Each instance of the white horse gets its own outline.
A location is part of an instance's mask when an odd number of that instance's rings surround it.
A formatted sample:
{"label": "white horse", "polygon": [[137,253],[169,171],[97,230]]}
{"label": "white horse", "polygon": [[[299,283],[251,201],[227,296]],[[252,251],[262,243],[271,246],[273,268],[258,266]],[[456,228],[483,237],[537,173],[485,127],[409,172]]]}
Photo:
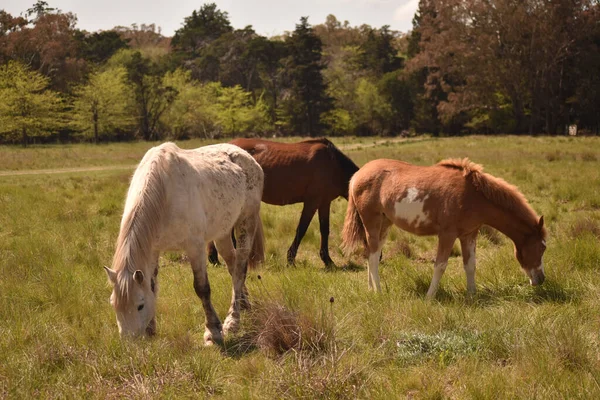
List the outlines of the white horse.
{"label": "white horse", "polygon": [[[182,150],[172,143],[165,143],[148,151],[135,171],[129,188],[111,270],[105,267],[108,276],[114,287],[110,300],[116,312],[117,323],[121,336],[137,336],[155,333],[155,305],[158,288],[157,280],[159,251],[182,250],[189,256],[194,276],[194,287],[203,304],[206,320],[204,339],[206,344],[222,341],[222,335],[239,329],[240,307],[247,304],[245,281],[248,262],[251,267],[264,259],[263,234],[259,213],[265,175],[260,166],[247,152],[236,146],[228,144],[218,144],[191,150]],[[211,303],[206,263],[206,243],[214,240],[227,265],[233,281],[233,292],[231,305],[223,327]],[[233,246],[230,233],[234,227],[238,232],[237,250]]]}

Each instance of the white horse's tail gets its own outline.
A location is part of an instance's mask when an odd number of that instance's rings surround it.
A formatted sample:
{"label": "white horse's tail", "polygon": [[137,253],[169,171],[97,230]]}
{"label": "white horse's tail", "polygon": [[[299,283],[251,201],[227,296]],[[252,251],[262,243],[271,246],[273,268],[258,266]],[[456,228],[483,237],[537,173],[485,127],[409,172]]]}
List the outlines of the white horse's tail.
{"label": "white horse's tail", "polygon": [[264,234],[262,222],[260,217],[260,213],[257,212],[255,215],[256,223],[256,227],[251,251],[248,260],[248,266],[251,270],[257,268],[259,264],[263,262],[265,258],[264,251]]}

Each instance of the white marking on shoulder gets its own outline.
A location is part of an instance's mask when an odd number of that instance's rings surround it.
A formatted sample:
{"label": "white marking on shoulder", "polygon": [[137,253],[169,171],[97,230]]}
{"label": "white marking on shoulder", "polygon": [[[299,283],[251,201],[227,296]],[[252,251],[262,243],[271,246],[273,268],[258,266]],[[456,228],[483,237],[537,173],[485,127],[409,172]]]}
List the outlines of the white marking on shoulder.
{"label": "white marking on shoulder", "polygon": [[425,200],[430,196],[426,195],[422,199],[418,199],[419,193],[417,188],[412,187],[408,188],[406,196],[400,201],[396,202],[394,207],[396,217],[405,221],[411,225],[422,224],[428,222],[429,218],[423,209]]}

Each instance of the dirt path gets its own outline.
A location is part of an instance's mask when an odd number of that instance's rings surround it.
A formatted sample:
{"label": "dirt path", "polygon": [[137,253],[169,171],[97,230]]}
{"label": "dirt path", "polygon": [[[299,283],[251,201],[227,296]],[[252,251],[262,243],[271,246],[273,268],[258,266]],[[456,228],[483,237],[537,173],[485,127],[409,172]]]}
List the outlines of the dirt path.
{"label": "dirt path", "polygon": [[[0,177],[4,177],[30,175],[45,175],[67,173],[89,172],[106,171],[129,170],[133,170],[137,164],[130,165],[108,166],[86,167],[60,168],[48,169],[27,170],[9,171],[0,171]],[[412,139],[395,137],[397,138],[382,139],[369,143],[340,144],[338,147],[342,150],[354,150],[375,147],[383,144],[405,142]],[[413,138],[412,141],[416,141]]]}
{"label": "dirt path", "polygon": [[106,171],[134,169],[136,165],[122,165],[118,166],[109,166],[87,167],[61,168],[50,169],[30,170],[8,171],[0,171],[0,177],[11,176],[33,175],[54,174],[66,173],[85,172],[102,171]]}

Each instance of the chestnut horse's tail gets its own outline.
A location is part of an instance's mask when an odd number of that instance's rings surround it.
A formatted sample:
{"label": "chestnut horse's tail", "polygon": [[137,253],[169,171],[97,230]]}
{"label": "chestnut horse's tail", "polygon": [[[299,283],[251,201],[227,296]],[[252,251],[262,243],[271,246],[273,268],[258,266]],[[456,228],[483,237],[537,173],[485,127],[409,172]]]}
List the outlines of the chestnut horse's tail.
{"label": "chestnut horse's tail", "polygon": [[[359,243],[363,244],[365,249],[367,249],[367,244],[365,228],[362,220],[355,204],[354,193],[350,190],[346,215],[343,228],[342,237],[342,249],[346,255],[350,255],[355,250]],[[349,185],[352,189],[352,180]]]}
{"label": "chestnut horse's tail", "polygon": [[260,217],[260,213],[256,213],[256,228],[253,240],[252,248],[248,260],[248,266],[251,270],[257,268],[259,264],[263,262],[265,258],[264,253],[264,234],[262,222]]}

